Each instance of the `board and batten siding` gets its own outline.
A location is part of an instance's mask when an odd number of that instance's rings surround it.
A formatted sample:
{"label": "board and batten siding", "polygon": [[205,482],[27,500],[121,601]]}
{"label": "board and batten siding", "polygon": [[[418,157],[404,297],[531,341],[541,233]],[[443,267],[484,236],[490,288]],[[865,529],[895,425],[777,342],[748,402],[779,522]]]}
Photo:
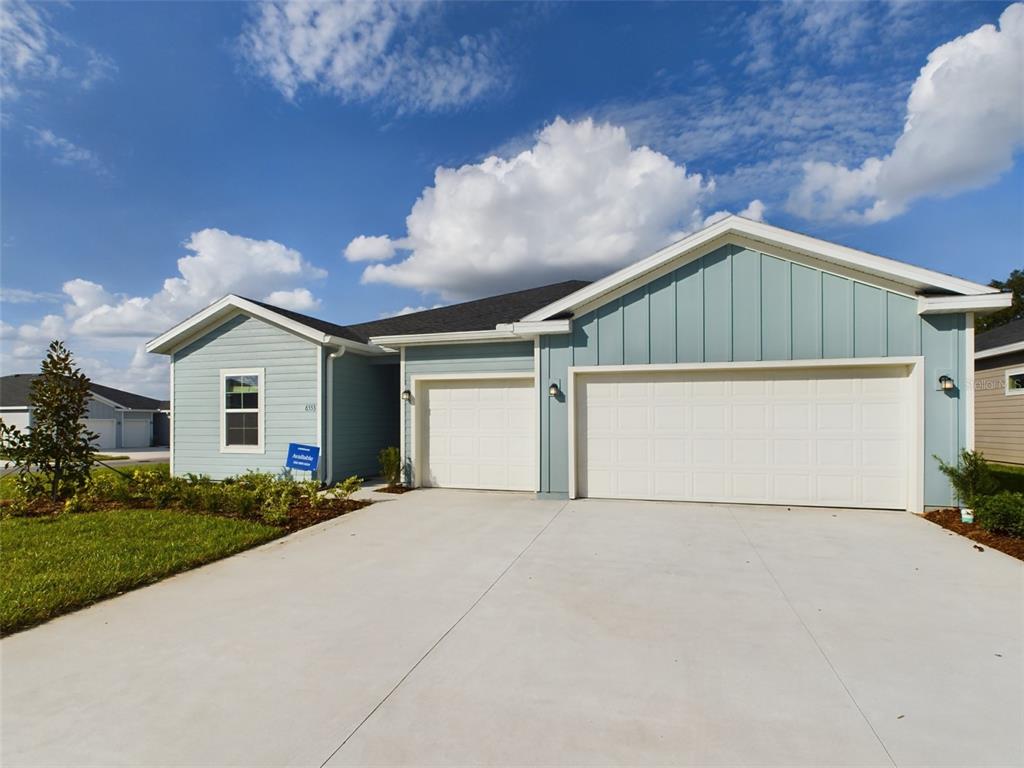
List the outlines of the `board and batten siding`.
{"label": "board and batten siding", "polygon": [[333,366],[332,451],[331,458],[334,482],[339,482],[352,475],[366,477],[379,475],[379,453],[382,448],[399,445],[400,390],[399,385],[399,359],[397,354],[385,358],[364,356],[348,352],[340,357],[329,360]]}
{"label": "board and batten siding", "polygon": [[1024,394],[1006,395],[1006,372],[1024,367],[1024,351],[991,358],[976,360],[975,386],[975,447],[990,461],[1019,465],[1024,465]]}
{"label": "board and batten siding", "polygon": [[[317,345],[259,319],[240,314],[174,353],[173,430],[174,469],[175,475],[202,474],[218,479],[242,473],[249,469],[278,473],[284,467],[289,441],[317,445],[318,357],[322,351]],[[261,395],[264,402],[264,453],[222,453],[220,448],[221,432],[220,369],[244,369],[263,368],[265,373]],[[297,472],[298,477],[307,477],[309,473]]]}
{"label": "board and batten siding", "polygon": [[726,245],[573,320],[571,335],[541,336],[541,492],[564,495],[568,490],[568,405],[564,398],[547,397],[547,385],[557,383],[564,393],[569,366],[804,360],[924,355],[925,447],[925,505],[943,505],[953,502],[950,487],[931,456],[935,454],[952,461],[965,443],[966,423],[961,392],[937,392],[935,384],[940,373],[948,373],[958,384],[966,379],[965,316],[961,314],[918,316],[916,299],[736,245]]}
{"label": "board and batten siding", "polygon": [[[534,343],[530,341],[510,341],[504,342],[469,343],[428,346],[410,346],[405,349],[404,378],[401,389],[411,389],[412,376],[429,375],[479,373],[513,373],[532,372],[534,368]],[[413,404],[402,402],[404,431],[402,435],[406,482],[412,484],[414,480],[408,457],[412,456],[412,423],[414,411]]]}

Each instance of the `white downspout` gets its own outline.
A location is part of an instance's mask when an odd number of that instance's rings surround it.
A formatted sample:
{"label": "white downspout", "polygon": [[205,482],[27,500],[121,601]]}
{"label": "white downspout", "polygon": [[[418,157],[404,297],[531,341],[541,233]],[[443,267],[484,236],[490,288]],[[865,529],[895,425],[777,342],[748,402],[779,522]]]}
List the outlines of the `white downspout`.
{"label": "white downspout", "polygon": [[326,466],[326,484],[330,486],[334,483],[333,471],[333,445],[334,441],[333,422],[334,398],[333,394],[334,360],[341,357],[345,354],[345,348],[342,347],[327,356],[326,391],[326,427],[325,431],[327,436],[324,442],[324,459]]}

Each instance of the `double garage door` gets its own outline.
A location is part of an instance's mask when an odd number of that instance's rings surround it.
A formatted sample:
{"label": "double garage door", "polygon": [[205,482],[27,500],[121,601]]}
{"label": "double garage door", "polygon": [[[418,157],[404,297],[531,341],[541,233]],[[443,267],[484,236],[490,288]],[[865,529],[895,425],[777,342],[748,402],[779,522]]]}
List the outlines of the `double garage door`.
{"label": "double garage door", "polygon": [[[570,472],[574,495],[584,497],[907,509],[915,453],[916,398],[906,366],[582,372],[576,376]],[[532,379],[426,382],[419,393],[419,473],[424,486],[534,491],[537,477],[536,391]]]}
{"label": "double garage door", "polygon": [[590,497],[863,507],[903,509],[907,507],[915,404],[906,367],[746,370],[582,375],[577,382],[577,410],[576,469],[577,495]]}

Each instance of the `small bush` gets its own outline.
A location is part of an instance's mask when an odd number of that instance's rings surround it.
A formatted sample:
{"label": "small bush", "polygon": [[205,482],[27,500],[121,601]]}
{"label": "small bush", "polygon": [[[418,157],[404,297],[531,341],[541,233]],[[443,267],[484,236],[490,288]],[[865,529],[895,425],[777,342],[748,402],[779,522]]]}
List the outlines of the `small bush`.
{"label": "small bush", "polygon": [[999,490],[1024,493],[1024,467],[1019,467],[995,464],[990,464],[990,470],[997,485]]}
{"label": "small bush", "polygon": [[975,522],[982,527],[992,533],[1024,538],[1024,493],[1018,493],[1005,491],[994,495],[978,498],[975,513]]}
{"label": "small bush", "polygon": [[401,473],[401,456],[398,447],[386,447],[379,452],[379,462],[382,476],[388,486],[395,486],[401,484],[402,480]]}
{"label": "small bush", "polygon": [[973,451],[963,450],[958,458],[957,465],[946,464],[940,457],[935,456],[941,470],[949,479],[961,504],[973,508],[981,496],[993,493],[996,489],[996,484],[988,464],[980,453]]}
{"label": "small bush", "polygon": [[351,476],[335,486],[335,494],[337,498],[343,499],[347,499],[356,492],[362,488],[362,479],[357,476]]}

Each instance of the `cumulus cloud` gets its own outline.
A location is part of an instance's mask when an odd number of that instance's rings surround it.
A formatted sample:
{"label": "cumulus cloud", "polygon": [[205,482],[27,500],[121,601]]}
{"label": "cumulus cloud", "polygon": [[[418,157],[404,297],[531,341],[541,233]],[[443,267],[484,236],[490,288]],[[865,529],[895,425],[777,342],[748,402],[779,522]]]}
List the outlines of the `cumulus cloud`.
{"label": "cumulus cloud", "polygon": [[77,145],[65,138],[57,135],[51,130],[29,127],[32,136],[31,143],[47,154],[55,164],[65,166],[81,166],[102,176],[110,174],[108,170],[97,154],[93,151]]}
{"label": "cumulus cloud", "polygon": [[388,236],[366,236],[360,235],[352,240],[345,248],[344,255],[347,260],[353,262],[390,260],[395,254],[395,245]]}
{"label": "cumulus cloud", "polygon": [[346,101],[382,100],[400,111],[430,111],[448,109],[468,104],[503,86],[504,73],[499,61],[497,37],[493,34],[480,36],[464,35],[442,46],[423,44],[422,15],[443,12],[440,6],[416,2],[293,2],[260,4],[241,34],[238,50],[251,67],[291,101],[305,85],[335,95]]}
{"label": "cumulus cloud", "polygon": [[887,156],[867,158],[857,167],[826,161],[807,161],[800,185],[792,192],[787,207],[792,211],[808,218],[835,219],[868,223],[887,220],[905,211],[912,201],[927,196],[946,195],[989,184],[1012,166],[1015,155],[1024,145],[1024,4],[1009,5],[1000,18],[998,27],[989,24],[933,49],[913,86],[907,101],[904,129]]}
{"label": "cumulus cloud", "polygon": [[102,80],[112,76],[117,70],[113,60],[91,47],[77,43],[57,30],[51,22],[51,7],[45,4],[27,2],[23,0],[6,0],[0,6],[0,94],[6,99],[14,99],[20,96],[25,85],[61,79],[77,82],[80,87],[87,90]]}
{"label": "cumulus cloud", "polygon": [[395,243],[405,256],[394,264],[374,264],[364,269],[363,282],[386,283],[437,293],[450,301],[565,279],[592,277],[610,272],[701,225],[700,201],[714,184],[646,146],[634,147],[623,128],[586,119],[572,123],[559,118],[539,132],[532,147],[508,159],[496,156],[458,168],[437,168],[433,185],[423,191],[406,219],[407,234]]}
{"label": "cumulus cloud", "polygon": [[297,288],[289,291],[275,291],[266,296],[265,301],[270,304],[286,309],[297,311],[308,311],[318,309],[321,303],[307,288]]}

